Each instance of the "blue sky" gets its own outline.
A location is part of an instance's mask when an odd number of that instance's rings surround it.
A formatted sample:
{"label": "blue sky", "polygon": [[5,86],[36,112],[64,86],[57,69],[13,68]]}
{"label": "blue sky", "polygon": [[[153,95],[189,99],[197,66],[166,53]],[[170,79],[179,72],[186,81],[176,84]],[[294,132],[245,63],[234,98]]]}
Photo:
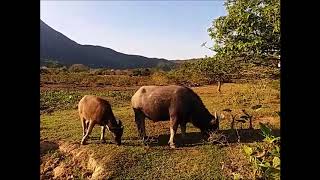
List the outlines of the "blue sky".
{"label": "blue sky", "polygon": [[215,1],[210,1],[41,1],[41,19],[50,26],[80,44],[84,44],[97,45],[110,48],[123,53],[140,55],[148,57],[164,58],[172,60],[204,57],[205,55],[212,56],[213,52],[201,46],[202,43],[207,41],[209,45],[213,45],[213,41],[209,37],[207,30],[211,25],[213,20],[226,14],[222,1]]}

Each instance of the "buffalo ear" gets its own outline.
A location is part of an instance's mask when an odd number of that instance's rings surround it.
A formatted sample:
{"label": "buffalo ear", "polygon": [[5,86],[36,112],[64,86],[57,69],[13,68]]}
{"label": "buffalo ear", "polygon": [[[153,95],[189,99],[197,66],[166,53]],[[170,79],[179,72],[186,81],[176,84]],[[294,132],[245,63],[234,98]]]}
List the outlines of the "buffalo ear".
{"label": "buffalo ear", "polygon": [[122,126],[122,121],[120,120],[118,120],[118,125],[121,126]]}
{"label": "buffalo ear", "polygon": [[119,125],[122,130],[124,127],[122,124],[122,121],[120,119],[118,125]]}
{"label": "buffalo ear", "polygon": [[215,116],[214,114],[216,120],[219,121],[219,120],[224,118],[224,116],[221,112],[218,116],[217,112],[215,112]]}
{"label": "buffalo ear", "polygon": [[224,113],[220,113],[220,115],[218,119],[220,120],[225,119],[225,117]]}
{"label": "buffalo ear", "polygon": [[215,118],[214,118],[209,122],[211,123],[209,124],[216,125],[218,120]]}
{"label": "buffalo ear", "polygon": [[217,112],[214,113],[214,118],[212,119],[210,123],[213,125],[215,125],[219,122],[219,118],[220,118],[217,114]]}

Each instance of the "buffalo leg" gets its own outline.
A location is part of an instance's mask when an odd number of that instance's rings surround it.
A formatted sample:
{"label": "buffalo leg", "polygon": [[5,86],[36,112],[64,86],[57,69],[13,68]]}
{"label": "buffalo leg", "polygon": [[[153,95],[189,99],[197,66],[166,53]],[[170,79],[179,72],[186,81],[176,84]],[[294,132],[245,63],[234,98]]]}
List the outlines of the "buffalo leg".
{"label": "buffalo leg", "polygon": [[86,132],[88,129],[89,125],[89,121],[86,121]]}
{"label": "buffalo leg", "polygon": [[89,126],[85,135],[82,139],[81,144],[82,145],[84,145],[85,144],[88,137],[92,131],[92,130],[94,126],[95,125],[93,121],[90,121]]}
{"label": "buffalo leg", "polygon": [[178,128],[178,124],[175,119],[171,119],[170,122],[170,138],[168,144],[169,144],[171,148],[175,148],[176,146],[175,147],[175,142],[173,141],[175,141],[174,137],[176,133]]}
{"label": "buffalo leg", "polygon": [[182,123],[180,124],[181,134],[181,138],[183,145],[185,143],[186,137],[186,123]]}
{"label": "buffalo leg", "polygon": [[184,140],[186,136],[186,124],[182,123],[184,124],[180,124],[181,134],[181,136]]}
{"label": "buffalo leg", "polygon": [[83,133],[83,137],[84,137],[86,133],[86,129],[87,127],[85,121],[85,120],[82,116],[81,118],[82,124]]}
{"label": "buffalo leg", "polygon": [[135,117],[135,121],[139,135],[139,136],[143,141],[145,144],[146,137],[145,122],[145,115],[140,110],[134,109]]}
{"label": "buffalo leg", "polygon": [[105,140],[105,131],[106,127],[105,126],[101,126],[101,134],[100,141],[103,143],[107,142]]}

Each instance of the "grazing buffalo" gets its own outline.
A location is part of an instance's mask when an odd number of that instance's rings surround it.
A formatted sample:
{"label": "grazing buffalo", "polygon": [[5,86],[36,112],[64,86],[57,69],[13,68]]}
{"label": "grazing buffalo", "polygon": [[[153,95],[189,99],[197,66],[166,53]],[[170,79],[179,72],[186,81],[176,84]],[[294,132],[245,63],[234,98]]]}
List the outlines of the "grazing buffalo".
{"label": "grazing buffalo", "polygon": [[81,143],[82,145],[85,144],[86,140],[92,131],[93,127],[97,124],[101,126],[101,136],[100,140],[105,143],[105,141],[104,135],[106,126],[113,136],[116,143],[119,145],[121,144],[121,139],[123,132],[123,128],[122,123],[120,120],[116,120],[116,119],[112,111],[110,103],[108,101],[96,96],[90,95],[85,95],[80,101],[78,105],[78,107],[81,123],[82,121],[83,133],[83,137]]}
{"label": "grazing buffalo", "polygon": [[183,86],[171,85],[169,86],[143,86],[137,90],[137,91],[132,97],[131,101],[135,116],[135,120],[140,138],[142,138],[145,144],[146,137],[145,124],[145,117],[155,122],[158,121],[165,121],[170,119],[170,137],[169,144],[171,148],[175,148],[174,138],[179,124],[180,125],[182,137],[185,137],[187,122],[190,122],[199,129],[206,140],[209,136],[210,132],[217,130],[219,127],[219,120],[216,114],[212,115],[205,106],[198,95],[189,88]]}

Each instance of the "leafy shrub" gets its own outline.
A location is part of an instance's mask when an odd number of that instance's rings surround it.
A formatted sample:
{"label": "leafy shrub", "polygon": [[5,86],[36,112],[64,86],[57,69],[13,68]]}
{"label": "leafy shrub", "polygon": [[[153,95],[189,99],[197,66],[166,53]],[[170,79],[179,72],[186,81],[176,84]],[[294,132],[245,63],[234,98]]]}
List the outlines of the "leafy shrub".
{"label": "leafy shrub", "polygon": [[70,72],[88,72],[90,68],[82,64],[74,64],[70,66],[69,69]]}
{"label": "leafy shrub", "polygon": [[46,74],[50,73],[50,70],[46,68],[40,68],[40,74]]}
{"label": "leafy shrub", "polygon": [[254,172],[255,177],[259,178],[268,179],[280,179],[280,137],[276,137],[272,135],[272,131],[271,128],[264,124],[260,123],[260,128],[264,137],[264,142],[258,145],[258,143],[255,147],[251,147],[244,145],[243,148],[244,152],[249,159],[249,160],[254,168]]}
{"label": "leafy shrub", "polygon": [[170,83],[170,81],[166,73],[161,71],[156,71],[158,72],[154,72],[151,76],[151,79],[154,84],[157,85],[165,85]]}
{"label": "leafy shrub", "polygon": [[40,58],[40,64],[45,66],[49,68],[59,68],[63,67],[63,65],[57,61],[51,60],[47,60],[43,59],[41,60]]}
{"label": "leafy shrub", "polygon": [[132,72],[132,76],[147,76],[151,75],[151,71],[147,68],[143,69],[134,69]]}

